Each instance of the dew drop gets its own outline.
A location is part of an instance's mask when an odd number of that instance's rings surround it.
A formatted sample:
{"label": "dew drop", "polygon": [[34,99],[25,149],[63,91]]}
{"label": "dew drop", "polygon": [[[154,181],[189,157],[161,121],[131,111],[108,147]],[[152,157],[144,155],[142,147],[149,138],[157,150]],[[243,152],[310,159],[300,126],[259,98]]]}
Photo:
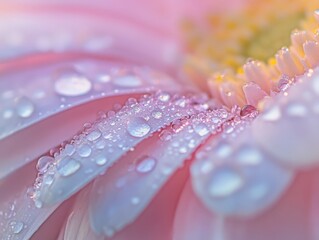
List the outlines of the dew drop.
{"label": "dew drop", "polygon": [[102,155],[98,155],[95,160],[96,164],[100,166],[104,165],[105,163],[106,165],[107,160],[106,156],[105,156],[101,154]]}
{"label": "dew drop", "polygon": [[115,85],[123,87],[130,87],[128,88],[140,86],[142,84],[141,79],[136,76],[128,75],[126,76],[119,76],[113,79],[115,80],[113,81]]}
{"label": "dew drop", "polygon": [[42,201],[38,200],[34,200],[36,201],[34,203],[36,208],[42,208],[43,204]]}
{"label": "dew drop", "polygon": [[136,171],[140,173],[146,173],[150,172],[155,168],[156,164],[156,159],[153,158],[148,156],[143,156],[142,158],[138,159],[136,166]]}
{"label": "dew drop", "polygon": [[49,156],[43,156],[41,157],[40,157],[37,163],[36,167],[39,172],[42,173],[46,172],[46,171],[48,168],[51,162],[52,163],[54,160],[55,159]]}
{"label": "dew drop", "polygon": [[140,199],[138,197],[134,197],[131,199],[131,203],[134,205],[136,205],[140,203]]}
{"label": "dew drop", "polygon": [[163,130],[159,135],[159,138],[163,141],[168,141],[172,139],[172,137],[171,133],[167,130]]}
{"label": "dew drop", "polygon": [[102,83],[106,83],[110,82],[111,78],[110,75],[106,74],[101,74],[97,76],[96,79],[98,82]]}
{"label": "dew drop", "polygon": [[159,100],[163,102],[165,102],[169,101],[170,97],[170,94],[168,93],[162,92],[164,93],[160,93],[158,97]]}
{"label": "dew drop", "polygon": [[156,119],[160,119],[161,118],[163,114],[162,113],[159,109],[154,109],[156,110],[152,111],[152,117]]}
{"label": "dew drop", "polygon": [[94,141],[98,139],[99,137],[100,139],[101,133],[101,132],[97,130],[95,130],[93,131],[87,135],[87,139],[90,141]]}
{"label": "dew drop", "polygon": [[64,149],[64,153],[69,156],[73,155],[75,151],[75,147],[71,144],[66,144]]}
{"label": "dew drop", "polygon": [[103,140],[99,140],[95,145],[97,149],[104,149],[106,145],[105,141],[102,139]]}
{"label": "dew drop", "polygon": [[115,230],[113,228],[105,226],[106,227],[103,227],[104,234],[108,237],[112,237],[115,233]]}
{"label": "dew drop", "polygon": [[73,70],[67,70],[69,71],[61,72],[56,78],[54,87],[56,92],[61,95],[66,96],[78,96],[83,95],[87,93],[91,90],[92,86],[92,84],[89,79],[77,72]]}
{"label": "dew drop", "polygon": [[19,234],[22,230],[24,226],[24,223],[20,221],[11,221],[10,224],[9,223],[11,229],[14,234]]}
{"label": "dew drop", "polygon": [[60,174],[65,177],[69,176],[73,174],[79,170],[81,166],[80,162],[77,161],[71,158],[66,158],[62,160],[61,160],[57,166],[57,169]]}
{"label": "dew drop", "polygon": [[281,117],[281,111],[279,107],[277,106],[273,106],[275,107],[272,107],[265,112],[262,116],[262,118],[263,120],[271,122],[279,120]]}
{"label": "dew drop", "polygon": [[261,153],[256,149],[248,146],[243,146],[239,151],[237,157],[238,161],[243,164],[254,165],[258,164],[262,161],[263,157]]}
{"label": "dew drop", "polygon": [[24,96],[20,98],[19,98],[17,102],[16,108],[17,112],[18,115],[23,118],[27,118],[27,117],[31,116],[34,111],[34,106],[30,99]]}
{"label": "dew drop", "polygon": [[209,192],[212,197],[226,197],[234,193],[241,188],[244,183],[243,178],[233,169],[226,167],[228,168],[223,167],[225,168],[218,169],[213,172],[213,174],[209,187]]}
{"label": "dew drop", "polygon": [[231,146],[225,143],[218,143],[220,144],[216,147],[215,152],[216,153],[218,157],[222,158],[226,158],[227,157],[232,153],[232,149]]}
{"label": "dew drop", "polygon": [[11,119],[9,118],[13,117],[13,111],[11,109],[7,109],[5,110],[4,110],[2,115],[4,119]]}
{"label": "dew drop", "polygon": [[180,154],[181,152],[182,154],[187,152],[187,148],[185,147],[180,147],[179,150]]}
{"label": "dew drop", "polygon": [[151,128],[145,119],[138,117],[139,118],[135,118],[130,121],[127,126],[127,129],[130,135],[134,137],[143,137],[147,135],[150,132]]}
{"label": "dew drop", "polygon": [[206,124],[202,123],[200,123],[193,126],[195,132],[200,136],[204,136],[208,134],[209,132],[209,131]]}
{"label": "dew drop", "polygon": [[90,147],[91,146],[86,145],[88,144],[83,144],[85,145],[80,146],[78,150],[78,154],[82,157],[86,157],[90,156],[90,155],[92,151]]}
{"label": "dew drop", "polygon": [[247,116],[255,112],[256,110],[256,108],[254,106],[250,105],[246,105],[244,106],[243,106],[240,112],[240,116],[243,117]]}

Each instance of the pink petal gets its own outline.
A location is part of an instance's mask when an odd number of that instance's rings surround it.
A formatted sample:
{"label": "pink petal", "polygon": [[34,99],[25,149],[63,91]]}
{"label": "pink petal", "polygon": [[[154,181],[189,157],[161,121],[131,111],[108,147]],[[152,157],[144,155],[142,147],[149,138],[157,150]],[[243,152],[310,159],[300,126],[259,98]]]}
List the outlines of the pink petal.
{"label": "pink petal", "polygon": [[88,207],[89,207],[88,203],[91,189],[91,184],[84,189],[76,196],[76,200],[74,205],[71,210],[69,216],[65,219],[64,224],[65,224],[64,228],[60,231],[60,239],[70,239],[84,240],[88,239],[93,240],[103,239],[103,237],[99,237],[94,234],[91,229],[89,221]]}
{"label": "pink petal", "polygon": [[7,178],[1,181],[1,186],[0,213],[0,231],[1,235],[4,239],[8,238],[14,240],[25,239],[29,239],[33,234],[58,206],[57,205],[44,209],[39,209],[35,207],[34,203],[28,195],[28,187],[31,187],[35,178],[35,160],[31,164],[27,165],[14,174]]}
{"label": "pink petal", "polygon": [[[102,177],[95,181],[92,195],[91,208],[91,219],[94,230],[98,233],[107,235],[119,231],[128,224],[133,222],[144,210],[150,203],[157,193],[177,169],[182,167],[184,162],[199,145],[211,134],[217,131],[221,124],[231,118],[231,113],[228,116],[226,110],[220,109],[204,113],[200,113],[184,119],[178,120],[173,122],[172,126],[165,128],[151,138],[137,146],[132,153],[130,152],[114,166]],[[175,104],[188,104],[186,99],[176,99]],[[220,116],[223,112],[227,115],[222,118]],[[218,119],[220,122],[214,121],[211,119]]]}
{"label": "pink petal", "polygon": [[205,206],[214,212],[217,212],[223,215],[240,216],[252,216],[266,210],[279,199],[290,184],[293,177],[292,171],[285,168],[273,161],[272,155],[264,151],[255,143],[249,126],[254,118],[245,116],[241,118],[237,117],[233,121],[223,124],[223,132],[217,137],[206,143],[200,151],[196,154],[197,158],[191,168],[192,182],[194,190],[203,202]]}
{"label": "pink petal", "polygon": [[297,79],[297,83],[285,92],[282,93],[268,103],[268,107],[262,115],[253,123],[252,128],[253,136],[258,145],[274,157],[273,158],[281,163],[294,168],[306,168],[318,165],[318,156],[319,152],[317,142],[319,131],[319,69],[314,69],[305,76]]}
{"label": "pink petal", "polygon": [[[177,92],[179,88],[171,78],[150,69],[143,67],[133,66],[126,63],[103,61],[87,60],[69,61],[42,66],[40,70],[27,69],[18,73],[7,72],[0,83],[0,94],[5,98],[0,109],[0,113],[4,116],[9,111],[13,112],[10,118],[0,118],[0,127],[4,130],[0,133],[2,138],[10,134],[16,133],[1,141],[0,151],[5,160],[0,162],[0,178],[5,176],[19,167],[67,139],[76,133],[82,127],[83,123],[94,120],[97,112],[112,108],[115,103],[121,104],[128,98],[127,94],[135,96],[141,93],[150,92],[158,88],[174,88]],[[82,77],[84,86],[75,80],[74,85],[63,85],[63,79],[70,79],[56,76],[64,76],[63,71],[68,74]],[[25,87],[24,83],[25,78],[32,79],[33,84]],[[19,146],[20,151],[13,154],[11,146]],[[36,141],[38,148],[33,148]],[[75,107],[85,103],[81,108]],[[89,92],[85,91],[89,85]],[[59,129],[51,126],[59,126]],[[32,137],[32,141],[28,140]]]}
{"label": "pink petal", "polygon": [[[106,171],[110,166],[130,149],[135,147],[138,143],[145,139],[162,127],[184,116],[187,116],[203,110],[197,110],[198,105],[193,102],[189,102],[184,106],[178,106],[170,99],[174,97],[168,93],[160,91],[154,95],[148,96],[144,96],[138,103],[136,99],[130,99],[116,115],[113,111],[108,112],[109,118],[99,120],[94,124],[79,135],[75,137],[69,146],[74,150],[71,153],[66,149],[55,155],[54,164],[44,174],[43,181],[50,179],[50,183],[42,184],[39,190],[39,200],[45,205],[50,205],[64,200],[80,189],[96,176]],[[161,111],[163,116],[159,118],[153,117],[149,117],[156,111]],[[174,98],[182,98],[175,95]]]}

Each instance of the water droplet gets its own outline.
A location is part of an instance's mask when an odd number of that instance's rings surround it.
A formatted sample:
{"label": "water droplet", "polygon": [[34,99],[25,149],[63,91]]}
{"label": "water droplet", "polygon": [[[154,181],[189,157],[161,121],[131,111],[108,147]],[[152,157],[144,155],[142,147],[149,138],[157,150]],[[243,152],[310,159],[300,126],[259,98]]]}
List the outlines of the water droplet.
{"label": "water droplet", "polygon": [[187,152],[187,148],[185,147],[180,147],[179,150],[180,153],[186,153]]}
{"label": "water droplet", "polygon": [[101,154],[101,155],[96,156],[96,157],[95,161],[97,165],[101,166],[105,164],[106,164],[107,160],[106,156]]}
{"label": "water droplet", "polygon": [[141,79],[136,76],[129,75],[125,76],[119,76],[113,79],[115,80],[113,81],[115,85],[123,87],[136,87],[141,85],[142,83]]}
{"label": "water droplet", "polygon": [[237,156],[238,161],[243,164],[254,165],[258,164],[262,161],[263,157],[261,153],[256,149],[248,146],[244,146],[240,148],[240,149]]}
{"label": "water droplet", "polygon": [[154,109],[156,110],[152,111],[152,117],[156,119],[160,119],[161,118],[163,114],[162,113],[159,109]]}
{"label": "water droplet", "polygon": [[18,115],[23,118],[27,118],[27,117],[31,116],[34,111],[34,106],[30,99],[27,99],[29,98],[22,96],[24,97],[19,98],[17,102],[16,108],[17,112]]}
{"label": "water droplet", "polygon": [[49,156],[43,156],[41,157],[40,157],[37,163],[36,167],[39,172],[42,173],[46,172],[46,171],[51,163],[54,161],[54,158],[53,158]]}
{"label": "water droplet", "polygon": [[11,221],[10,224],[9,223],[11,229],[13,233],[18,234],[21,232],[24,226],[24,223],[20,221]]}
{"label": "water droplet", "polygon": [[115,234],[115,230],[111,227],[106,226],[104,227],[103,228],[104,233],[107,237],[111,237]]}
{"label": "water droplet", "polygon": [[7,110],[4,110],[2,115],[4,119],[10,119],[13,115],[14,112],[10,109],[5,109]]}
{"label": "water droplet", "polygon": [[134,197],[131,199],[131,203],[134,205],[136,205],[140,203],[140,199],[138,197]]}
{"label": "water droplet", "polygon": [[165,102],[169,101],[170,97],[170,94],[168,93],[163,92],[159,94],[158,99],[163,102]]}
{"label": "water droplet", "polygon": [[159,138],[163,141],[168,141],[172,139],[172,137],[171,133],[167,130],[163,130],[159,135]]}
{"label": "water droplet", "polygon": [[155,168],[156,163],[156,159],[153,158],[148,156],[143,156],[142,158],[138,159],[136,166],[136,171],[140,173],[147,173],[151,171]]}
{"label": "water droplet", "polygon": [[175,104],[180,107],[184,108],[186,105],[186,99],[182,98],[177,100],[176,100]]}
{"label": "water droplet", "polygon": [[91,90],[92,86],[92,85],[88,78],[73,70],[69,70],[67,71],[61,72],[56,78],[54,87],[56,92],[61,95],[66,96],[78,96],[83,95],[87,93]]}
{"label": "water droplet", "polygon": [[42,208],[43,204],[42,201],[38,200],[35,200],[34,203],[36,208]]}
{"label": "water droplet", "polygon": [[266,121],[276,121],[280,119],[281,117],[281,111],[279,107],[278,106],[274,106],[269,109],[263,114],[261,118]]}
{"label": "water droplet", "polygon": [[285,108],[287,115],[294,117],[303,117],[307,115],[307,109],[303,104],[299,103],[289,103],[291,104],[287,104],[286,109]]}
{"label": "water droplet", "polygon": [[81,146],[80,146],[78,150],[78,154],[82,157],[86,157],[90,156],[92,150],[91,149],[89,145],[85,144]]}
{"label": "water droplet", "polygon": [[244,106],[243,106],[240,112],[240,116],[243,117],[247,116],[255,112],[256,112],[256,108],[254,106],[250,105],[246,105]]}
{"label": "water droplet", "polygon": [[219,143],[215,150],[215,154],[216,153],[218,157],[222,158],[226,158],[227,157],[232,153],[232,149],[231,146],[225,143]]}
{"label": "water droplet", "polygon": [[106,145],[106,142],[102,139],[103,140],[99,140],[95,145],[97,149],[104,149]]}
{"label": "water droplet", "polygon": [[237,173],[234,169],[227,167],[223,167],[225,168],[221,168],[214,171],[213,174],[209,187],[209,192],[212,197],[226,197],[234,193],[240,189],[244,183],[243,179],[239,173]]}
{"label": "water droplet", "polygon": [[130,135],[134,137],[143,137],[147,135],[150,132],[151,128],[145,119],[139,117],[131,120],[128,124],[127,129]]}
{"label": "water droplet", "polygon": [[94,141],[98,139],[99,137],[100,139],[101,133],[101,132],[97,130],[95,130],[93,131],[87,135],[87,139],[90,141]]}
{"label": "water droplet", "polygon": [[206,124],[202,123],[200,123],[193,126],[195,132],[200,136],[204,136],[208,134],[209,132],[209,131]]}
{"label": "water droplet", "polygon": [[98,82],[103,83],[108,83],[111,79],[110,75],[106,74],[101,74],[97,76],[96,79]]}
{"label": "water droplet", "polygon": [[69,176],[73,174],[79,170],[81,166],[80,162],[77,161],[71,158],[64,158],[66,159],[62,159],[57,166],[57,169],[60,174],[65,177]]}
{"label": "water droplet", "polygon": [[75,151],[75,147],[74,146],[70,144],[66,144],[64,149],[64,153],[69,156],[73,155]]}

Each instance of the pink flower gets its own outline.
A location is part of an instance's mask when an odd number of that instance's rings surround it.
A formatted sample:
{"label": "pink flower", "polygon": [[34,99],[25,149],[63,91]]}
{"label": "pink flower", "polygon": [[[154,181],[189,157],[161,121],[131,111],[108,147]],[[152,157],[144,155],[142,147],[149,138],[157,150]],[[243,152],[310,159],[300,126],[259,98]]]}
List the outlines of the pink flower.
{"label": "pink flower", "polygon": [[[220,1],[125,1],[71,1],[64,3],[57,1],[43,2],[34,0],[27,2],[17,0],[0,4],[0,157],[0,239],[90,239],[215,240],[318,239],[317,220],[317,162],[319,153],[317,147],[319,102],[318,37],[311,28],[318,24],[307,15],[316,3],[302,3],[297,1],[279,15],[269,6],[279,7],[282,2],[274,0],[266,4],[259,1],[232,1],[230,5]],[[271,58],[278,37],[286,28],[285,19],[305,23],[300,31],[293,32],[290,48],[280,49],[275,59]],[[260,59],[246,61],[249,56]],[[265,12],[266,18],[258,17]]]}

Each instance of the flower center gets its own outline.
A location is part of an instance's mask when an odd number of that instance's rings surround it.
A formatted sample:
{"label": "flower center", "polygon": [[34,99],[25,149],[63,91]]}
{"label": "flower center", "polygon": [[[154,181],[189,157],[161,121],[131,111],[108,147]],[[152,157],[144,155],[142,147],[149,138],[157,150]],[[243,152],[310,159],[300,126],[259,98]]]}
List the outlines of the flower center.
{"label": "flower center", "polygon": [[274,55],[278,50],[284,46],[290,46],[290,34],[296,27],[300,27],[300,23],[305,17],[304,13],[298,12],[286,17],[275,20],[272,24],[262,29],[258,30],[254,36],[245,44],[242,53],[247,58],[251,58],[266,61]]}
{"label": "flower center", "polygon": [[297,77],[319,64],[319,41],[318,28],[319,12],[313,11],[319,7],[319,3],[314,0],[306,1],[273,0],[267,1],[255,0],[237,12],[210,15],[204,30],[188,22],[185,26],[185,31],[187,35],[187,41],[188,57],[184,65],[184,69],[188,77],[204,90],[208,89],[212,96],[220,103],[230,107],[234,105],[244,106],[248,104],[258,107],[263,99],[275,92],[281,91]]}

